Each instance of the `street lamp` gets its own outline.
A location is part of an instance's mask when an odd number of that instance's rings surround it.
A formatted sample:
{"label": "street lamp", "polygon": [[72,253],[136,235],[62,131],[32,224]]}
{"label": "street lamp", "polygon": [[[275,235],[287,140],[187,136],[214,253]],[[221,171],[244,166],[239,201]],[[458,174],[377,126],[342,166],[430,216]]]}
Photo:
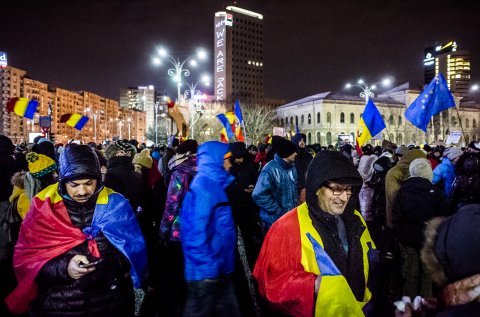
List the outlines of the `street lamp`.
{"label": "street lamp", "polygon": [[475,93],[479,91],[480,89],[480,85],[478,84],[474,84],[470,87],[470,91]]}
{"label": "street lamp", "polygon": [[385,87],[389,87],[392,84],[393,80],[391,77],[386,77],[388,78],[385,78],[381,81],[370,85],[366,83],[363,79],[359,79],[356,84],[347,83],[345,86],[345,89],[349,89],[353,87],[357,87],[362,89],[362,90],[359,95],[360,97],[365,98],[365,102],[368,103],[368,98],[373,98],[375,94],[371,91],[377,89],[377,85],[381,84],[381,85]]}
{"label": "street lamp", "polygon": [[153,58],[153,63],[156,65],[161,65],[165,61],[171,64],[173,68],[168,69],[167,73],[177,84],[177,100],[180,100],[182,80],[182,76],[188,77],[190,74],[190,70],[185,67],[188,60],[191,67],[196,67],[198,63],[198,60],[204,60],[208,57],[206,53],[203,49],[198,49],[196,55],[191,55],[186,58],[182,61],[177,57],[176,58],[169,54],[166,49],[162,47],[163,48],[158,49],[158,56]]}
{"label": "street lamp", "polygon": [[128,137],[130,141],[131,139],[131,118],[129,118],[127,119],[128,123]]}
{"label": "street lamp", "polygon": [[210,84],[210,79],[209,75],[205,74],[203,75],[202,75],[201,79],[194,83],[187,83],[187,85],[189,89],[185,91],[185,97],[189,97],[190,100],[194,99],[195,96],[200,95],[201,95],[201,91],[196,89],[199,83],[204,84],[202,85],[209,86]]}

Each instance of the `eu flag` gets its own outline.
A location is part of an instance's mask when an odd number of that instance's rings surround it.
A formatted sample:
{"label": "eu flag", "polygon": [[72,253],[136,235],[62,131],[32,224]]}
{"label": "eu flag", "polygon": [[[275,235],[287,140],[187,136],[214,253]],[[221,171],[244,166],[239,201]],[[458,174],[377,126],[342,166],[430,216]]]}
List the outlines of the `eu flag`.
{"label": "eu flag", "polygon": [[405,112],[405,118],[410,121],[413,125],[427,133],[427,125],[432,117],[442,111],[455,106],[455,102],[444,77],[440,72],[407,109]]}

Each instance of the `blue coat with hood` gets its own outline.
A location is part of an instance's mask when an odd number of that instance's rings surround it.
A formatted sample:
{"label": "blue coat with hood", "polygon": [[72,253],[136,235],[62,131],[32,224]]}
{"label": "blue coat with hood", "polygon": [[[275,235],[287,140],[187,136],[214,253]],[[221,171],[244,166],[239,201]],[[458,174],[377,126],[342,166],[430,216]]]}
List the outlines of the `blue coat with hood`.
{"label": "blue coat with hood", "polygon": [[263,169],[260,175],[252,195],[253,200],[260,208],[260,217],[264,227],[268,230],[271,225],[285,213],[296,207],[298,198],[297,191],[297,182],[298,184],[297,173],[294,164],[289,164],[276,153],[274,159],[267,164]]}
{"label": "blue coat with hood", "polygon": [[455,167],[452,163],[448,157],[444,157],[442,161],[433,171],[433,178],[432,183],[435,184],[443,182],[443,188],[445,197],[449,197],[450,193],[455,177]]}
{"label": "blue coat with hood", "polygon": [[190,281],[197,281],[207,279],[214,279],[224,275],[233,273],[234,269],[236,240],[236,231],[229,202],[224,189],[235,179],[223,167],[224,156],[229,150],[229,145],[215,141],[208,141],[199,146],[197,153],[198,171],[183,202],[180,218],[182,227],[182,244],[185,261],[185,280]]}

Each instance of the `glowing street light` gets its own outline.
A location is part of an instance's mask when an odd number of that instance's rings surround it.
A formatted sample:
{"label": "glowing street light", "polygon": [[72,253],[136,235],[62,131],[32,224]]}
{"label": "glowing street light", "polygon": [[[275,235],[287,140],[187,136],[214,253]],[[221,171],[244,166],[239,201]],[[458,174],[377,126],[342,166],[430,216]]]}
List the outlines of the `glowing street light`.
{"label": "glowing street light", "polygon": [[186,58],[182,61],[177,57],[176,58],[169,54],[165,48],[161,47],[157,51],[158,56],[153,57],[152,62],[156,65],[161,65],[165,61],[171,64],[173,68],[168,69],[167,73],[177,84],[177,100],[179,100],[181,95],[182,75],[186,77],[190,76],[190,70],[185,67],[186,62],[189,61],[189,65],[192,67],[196,67],[199,61],[205,60],[207,57],[207,53],[202,49],[198,49],[196,55],[191,55]]}
{"label": "glowing street light", "polygon": [[377,89],[377,85],[381,84],[381,85],[385,87],[389,87],[392,84],[393,80],[391,77],[386,77],[381,81],[370,85],[363,80],[364,79],[359,79],[356,84],[347,83],[345,86],[345,89],[349,89],[353,87],[357,87],[361,89],[362,90],[359,95],[360,97],[365,98],[365,102],[368,103],[368,99],[374,97],[375,95],[372,90],[373,90]]}
{"label": "glowing street light", "polygon": [[189,89],[185,91],[185,97],[189,97],[189,99],[194,99],[195,96],[200,95],[201,95],[201,91],[196,89],[199,83],[203,84],[203,85],[208,87],[210,84],[210,76],[207,74],[203,74],[200,79],[200,80],[194,83],[188,83],[187,85]]}
{"label": "glowing street light", "polygon": [[470,87],[470,91],[472,92],[476,92],[480,90],[480,85],[478,84],[474,84]]}

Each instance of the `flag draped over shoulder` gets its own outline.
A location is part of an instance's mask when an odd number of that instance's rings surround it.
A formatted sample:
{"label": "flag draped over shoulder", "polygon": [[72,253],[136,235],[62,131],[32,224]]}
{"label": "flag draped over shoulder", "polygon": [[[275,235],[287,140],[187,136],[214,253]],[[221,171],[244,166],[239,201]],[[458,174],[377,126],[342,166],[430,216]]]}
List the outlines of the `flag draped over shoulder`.
{"label": "flag draped over shoulder", "polygon": [[381,132],[386,126],[380,113],[377,108],[374,104],[372,100],[369,99],[364,111],[359,121],[359,125],[361,128],[361,134],[357,138],[358,146],[362,146],[369,140],[374,136]]}
{"label": "flag draped over shoulder", "polygon": [[65,123],[70,126],[78,130],[82,130],[82,129],[88,121],[90,119],[86,116],[84,116],[80,114],[65,114],[61,116],[60,121],[61,123]]}
{"label": "flag draped over shoulder", "polygon": [[411,122],[415,126],[427,133],[427,125],[432,117],[442,111],[455,106],[455,102],[453,96],[449,90],[445,78],[440,72],[435,77],[424,90],[405,111],[405,118]]}
{"label": "flag draped over shoulder", "polygon": [[73,226],[62,198],[58,192],[58,182],[48,187],[33,198],[32,205],[23,222],[18,241],[15,247],[14,266],[18,284],[5,301],[11,312],[18,314],[26,312],[30,303],[36,298],[38,286],[35,281],[37,274],[46,263],[57,256],[64,253],[87,240],[89,251],[95,256],[100,256],[95,239],[99,232],[103,233],[107,240],[128,259],[131,265],[131,276],[135,287],[140,289],[142,281],[145,281],[147,263],[146,246],[135,215],[129,203],[124,197],[110,189],[103,187],[98,196],[91,226],[83,229]]}
{"label": "flag draped over shoulder", "polygon": [[7,112],[13,112],[19,116],[24,117],[29,119],[33,119],[34,115],[37,110],[39,102],[36,100],[31,100],[27,98],[23,98],[15,97],[10,99],[7,103]]}

